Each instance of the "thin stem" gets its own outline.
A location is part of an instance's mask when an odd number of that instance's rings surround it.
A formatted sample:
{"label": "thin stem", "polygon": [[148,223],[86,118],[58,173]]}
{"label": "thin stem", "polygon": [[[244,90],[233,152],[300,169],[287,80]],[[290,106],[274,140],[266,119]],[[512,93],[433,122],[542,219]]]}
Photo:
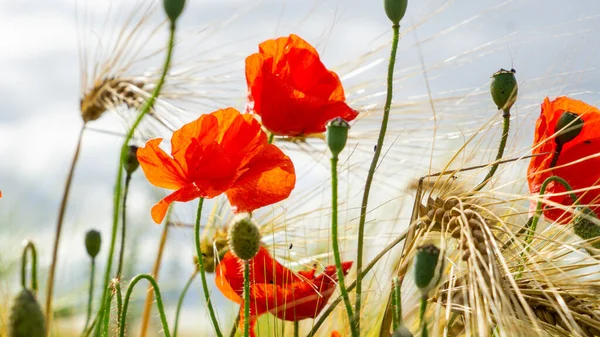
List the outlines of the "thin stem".
{"label": "thin stem", "polygon": [[358,329],[356,325],[355,318],[344,279],[345,278],[342,266],[338,242],[338,195],[337,197],[338,188],[337,169],[338,159],[337,154],[331,157],[332,195],[332,217],[331,221],[332,241],[332,248],[335,261],[339,287],[344,301],[353,337],[359,337]]}
{"label": "thin stem", "polygon": [[299,322],[298,320],[294,320],[294,337],[299,337]]}
{"label": "thin stem", "polygon": [[240,311],[238,311],[238,315],[237,315],[233,325],[230,332],[230,337],[235,337],[241,316],[240,313]]}
{"label": "thin stem", "polygon": [[562,151],[563,144],[558,142],[556,142],[556,148],[554,153],[553,154],[549,168],[554,168],[556,165],[558,161],[560,154]]}
{"label": "thin stem", "polygon": [[[403,241],[406,238],[407,234],[406,231],[393,241],[376,255],[373,259],[364,269],[361,274],[357,275],[357,279],[359,277],[364,278],[366,275],[375,265],[382,257],[399,243]],[[328,316],[332,313],[335,308],[342,300],[342,296],[339,296],[330,304],[328,308],[323,311],[319,318],[313,325],[313,327],[307,336],[308,337],[314,336],[320,327],[325,321]],[[346,289],[351,292],[356,286],[356,280]]]}
{"label": "thin stem", "polygon": [[93,304],[93,292],[94,288],[95,272],[95,258],[91,258],[90,271],[90,278],[88,294],[88,300],[87,313],[84,328],[83,333],[84,335],[86,330],[87,331],[91,317]]}
{"label": "thin stem", "polygon": [[204,296],[209,313],[210,318],[214,328],[217,336],[222,337],[221,331],[219,327],[219,324],[214,311],[210,297],[205,271],[203,263],[203,256],[201,251],[200,240],[200,223],[202,211],[202,207],[204,199],[200,198],[199,200],[196,221],[194,229],[195,233],[194,232],[195,237],[194,238],[197,256],[198,258],[198,265],[201,278]]}
{"label": "thin stem", "polygon": [[157,306],[158,309],[163,331],[165,337],[171,337],[166,316],[165,313],[161,294],[158,285],[155,280],[151,275],[147,274],[140,274],[133,278],[128,286],[123,304],[120,321],[121,322],[119,330],[119,337],[124,337],[125,334],[126,318],[128,308],[132,292],[135,286],[140,280],[145,279],[149,281],[153,288],[155,294]]}
{"label": "thin stem", "polygon": [[[157,83],[155,88],[150,97],[141,108],[138,116],[126,135],[123,144],[119,153],[119,162],[115,184],[113,204],[113,219],[110,248],[107,260],[103,286],[102,305],[106,302],[106,298],[108,295],[108,286],[110,278],[114,252],[120,211],[120,205],[122,189],[121,183],[123,178],[123,170],[124,156],[122,155],[127,149],[127,147],[136,129],[145,115],[151,110],[164,85],[168,70],[170,66],[173,49],[175,42],[175,34],[176,28],[175,23],[171,22],[168,46],[167,48],[166,57],[161,76]],[[100,311],[104,312],[102,306]]]}
{"label": "thin stem", "polygon": [[173,337],[177,337],[178,326],[179,322],[180,314],[184,299],[190,286],[198,273],[198,271],[196,268],[186,283],[180,295],[178,300],[176,309],[174,326],[173,333]]}
{"label": "thin stem", "polygon": [[128,171],[125,178],[125,183],[123,192],[122,209],[121,214],[122,212],[122,224],[121,243],[118,263],[117,272],[117,278],[121,279],[124,257],[125,246],[126,238],[126,212],[127,198],[131,179],[131,175]]}
{"label": "thin stem", "polygon": [[510,110],[506,110],[503,114],[503,132],[496,157],[495,162],[490,169],[486,176],[474,189],[474,191],[480,191],[491,179],[494,175],[500,163],[499,162],[502,158],[506,145],[509,133],[510,125]]}
{"label": "thin stem", "polygon": [[111,290],[116,294],[117,304],[117,324],[120,326],[122,322],[121,319],[122,312],[123,306],[123,301],[121,289],[120,280],[118,279],[113,279],[113,281],[111,284]]}
{"label": "thin stem", "polygon": [[426,296],[421,296],[420,302],[419,319],[420,325],[425,325],[424,318],[427,306],[428,300]]}
{"label": "thin stem", "polygon": [[272,144],[274,140],[274,135],[275,137],[274,133],[270,133],[268,139],[268,144]]}
{"label": "thin stem", "polygon": [[[103,312],[101,317],[101,321],[98,327],[101,331],[101,336],[104,337],[108,337],[108,333],[110,322],[111,305],[113,296],[111,292],[107,292],[110,294],[106,297],[104,305],[102,305],[102,308]],[[112,284],[109,288],[109,290],[112,286]]]}
{"label": "thin stem", "polygon": [[249,273],[250,269],[249,260],[244,260],[244,336],[249,337],[250,329],[249,319],[250,315],[250,278]]}
{"label": "thin stem", "polygon": [[393,37],[390,58],[388,66],[386,99],[384,108],[384,112],[377,143],[365,183],[362,200],[358,232],[358,236],[357,257],[356,261],[358,278],[357,279],[355,307],[356,316],[354,321],[356,322],[356,329],[360,332],[360,313],[361,307],[362,277],[360,277],[362,272],[364,241],[364,235],[369,194],[377,165],[382,151],[390,112],[393,94],[393,80],[394,68],[399,38],[399,24],[393,24]]}
{"label": "thin stem", "polygon": [[65,185],[59,210],[52,253],[52,257],[48,275],[45,307],[46,327],[46,335],[50,336],[52,317],[52,306],[54,282],[56,268],[58,255],[58,251],[64,218],[68,201],[70,189],[73,178],[76,165],[81,148],[82,141],[85,128],[85,122],[80,131],[76,147]]}
{"label": "thin stem", "polygon": [[27,257],[27,253],[29,252],[31,256],[32,265],[31,272],[31,280],[30,287],[33,293],[37,295],[38,286],[37,277],[37,251],[35,245],[32,241],[26,241],[25,248],[24,246],[22,254],[21,277],[21,283],[23,288],[26,288],[27,279],[26,275],[26,271],[28,262]]}
{"label": "thin stem", "polygon": [[399,327],[402,322],[402,310],[401,295],[401,291],[399,281],[397,277],[394,277],[393,282],[393,291],[394,313],[394,317],[393,315],[394,321],[393,330],[395,330]]}

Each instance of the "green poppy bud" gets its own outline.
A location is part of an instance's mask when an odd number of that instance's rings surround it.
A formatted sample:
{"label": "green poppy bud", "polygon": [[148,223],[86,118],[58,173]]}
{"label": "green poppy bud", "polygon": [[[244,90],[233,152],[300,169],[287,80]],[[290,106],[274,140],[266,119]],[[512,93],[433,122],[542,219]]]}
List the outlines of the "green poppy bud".
{"label": "green poppy bud", "polygon": [[558,144],[563,145],[568,142],[572,140],[578,136],[582,130],[584,125],[584,121],[578,115],[574,113],[569,111],[565,111],[561,116],[558,121],[555,128],[556,137],[555,139]]}
{"label": "green poppy bud", "polygon": [[39,304],[31,291],[23,288],[16,297],[10,310],[8,329],[8,337],[45,337],[45,323],[43,314]]}
{"label": "green poppy bud", "polygon": [[490,87],[490,91],[494,102],[497,106],[498,110],[508,112],[516,101],[518,92],[518,86],[515,75],[516,71],[513,69],[509,70],[501,69],[493,74]]}
{"label": "green poppy bud", "polygon": [[91,230],[86,233],[85,240],[85,246],[88,254],[92,259],[96,257],[100,250],[101,246],[101,233],[95,230]]}
{"label": "green poppy bud", "polygon": [[174,23],[183,11],[185,4],[185,0],[163,0],[163,3],[165,11],[171,22]]}
{"label": "green poppy bud", "polygon": [[384,7],[386,14],[391,21],[395,25],[399,24],[400,21],[404,16],[406,12],[408,0],[384,0]]}
{"label": "green poppy bud", "polygon": [[413,335],[408,328],[402,325],[399,327],[393,332],[392,337],[413,337]]}
{"label": "green poppy bud", "polygon": [[134,145],[131,145],[124,149],[123,156],[123,166],[126,172],[130,175],[134,172],[136,171],[139,166],[139,162],[137,158],[137,153],[138,147]]}
{"label": "green poppy bud", "polygon": [[[573,220],[573,228],[575,233],[582,238],[588,240],[592,240],[597,239],[600,235],[600,225],[597,225],[600,221],[594,212],[589,208],[587,207],[577,208],[577,214]],[[600,249],[600,240],[596,240],[591,244],[595,248]]]}
{"label": "green poppy bud", "polygon": [[341,117],[336,117],[327,124],[327,131],[326,135],[327,143],[331,152],[334,157],[337,157],[344,148],[345,147],[348,135],[349,124]]}
{"label": "green poppy bud", "polygon": [[239,258],[243,260],[249,260],[256,256],[260,247],[260,231],[257,225],[252,220],[248,214],[242,214],[235,217],[229,230],[228,235],[228,240],[231,251]]}
{"label": "green poppy bud", "polygon": [[423,296],[427,296],[429,292],[438,282],[441,276],[440,272],[444,264],[439,261],[440,255],[440,249],[431,243],[417,248],[417,252],[415,256],[414,268],[415,272],[415,282],[420,291]]}

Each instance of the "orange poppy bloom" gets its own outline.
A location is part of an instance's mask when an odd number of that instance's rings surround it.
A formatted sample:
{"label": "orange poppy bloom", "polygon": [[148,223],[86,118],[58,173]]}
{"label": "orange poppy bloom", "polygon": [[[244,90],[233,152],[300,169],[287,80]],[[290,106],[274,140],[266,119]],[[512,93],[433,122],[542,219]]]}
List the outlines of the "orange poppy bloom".
{"label": "orange poppy bloom", "polygon": [[[273,259],[266,248],[261,247],[257,255],[250,262],[250,317],[251,335],[254,336],[253,328],[259,315],[269,312],[283,320],[294,321],[316,317],[324,308],[335,289],[337,282],[336,266],[327,266],[322,274],[315,276],[316,270],[293,272]],[[227,252],[217,267],[216,272],[216,285],[227,298],[241,305],[240,311],[241,317],[240,326],[243,326],[243,313],[244,309],[243,302],[244,268],[243,261],[238,258],[231,252]],[[352,265],[352,261],[341,264],[345,275]]]}
{"label": "orange poppy bloom", "polygon": [[[587,188],[600,185],[600,172],[596,168],[600,167],[600,157],[591,158],[577,163],[573,163],[588,156],[600,153],[600,110],[581,101],[565,97],[558,97],[554,102],[546,98],[541,107],[541,114],[537,121],[535,130],[533,154],[548,153],[541,156],[533,157],[530,162],[528,170],[528,182],[531,193],[539,193],[541,186],[546,179],[552,176],[557,176],[567,181],[574,190]],[[555,140],[557,123],[566,110],[580,116],[584,123],[581,132],[572,140],[564,144],[555,166],[551,167],[552,160],[557,148],[557,144]],[[564,224],[569,222],[571,218],[570,212],[566,212],[560,208],[547,206],[543,215],[549,220]],[[600,190],[596,189],[584,192],[576,193],[580,204],[585,205],[597,203]],[[546,186],[545,195],[566,192],[560,183],[551,182]],[[551,201],[566,206],[572,205],[572,199],[567,195],[547,197]],[[589,207],[599,215],[600,207]]]}
{"label": "orange poppy bloom", "polygon": [[153,206],[151,213],[156,224],[162,222],[170,204],[175,201],[186,202],[200,197],[212,198],[225,192],[231,204],[237,212],[249,212],[261,207],[280,201],[288,197],[295,185],[295,173],[293,163],[278,147],[267,143],[267,138],[258,121],[248,114],[241,114],[232,107],[204,115],[174,132],[171,141],[171,157],[160,148],[161,138],[148,141],[145,147],[137,149],[137,157],[148,180],[155,186],[176,190]]}
{"label": "orange poppy bloom", "polygon": [[334,330],[331,335],[331,337],[342,337],[340,333],[338,331]]}
{"label": "orange poppy bloom", "polygon": [[298,36],[293,35],[265,41],[259,45],[259,52],[246,58],[246,77],[249,93],[247,111],[256,113],[261,116],[262,124],[272,133],[285,136],[299,136],[325,132],[327,121],[339,116],[349,122],[358,116],[358,112],[350,108],[345,102],[345,97],[342,85],[336,73],[327,70],[321,61],[317,52],[312,46]]}

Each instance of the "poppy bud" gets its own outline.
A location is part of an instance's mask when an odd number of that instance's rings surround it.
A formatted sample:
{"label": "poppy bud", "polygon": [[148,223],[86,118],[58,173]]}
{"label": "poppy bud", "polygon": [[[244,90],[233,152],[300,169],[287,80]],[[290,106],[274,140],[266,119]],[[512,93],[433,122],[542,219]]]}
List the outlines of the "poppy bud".
{"label": "poppy bud", "polygon": [[137,158],[137,153],[138,147],[134,145],[131,145],[124,149],[123,156],[123,166],[126,172],[130,175],[134,172],[136,171],[139,166],[139,162]]}
{"label": "poppy bud", "polygon": [[402,325],[399,327],[393,332],[392,337],[413,337],[413,335],[410,331],[409,329]]}
{"label": "poppy bud", "polygon": [[[600,237],[600,231],[599,220],[596,214],[591,209],[587,207],[578,208],[578,212],[573,221],[574,225],[573,228],[575,233],[582,238],[588,240],[592,240]],[[596,240],[596,242],[591,243],[595,248],[600,249],[600,241]]]}
{"label": "poppy bud", "polygon": [[518,86],[515,75],[516,71],[513,69],[509,70],[501,69],[493,74],[490,87],[490,91],[494,102],[497,106],[498,110],[509,111],[510,109],[516,101],[518,90]]}
{"label": "poppy bud", "polygon": [[10,312],[8,328],[8,337],[45,337],[45,324],[44,317],[39,304],[31,291],[26,289],[22,289],[15,299],[11,308]]}
{"label": "poppy bud", "polygon": [[260,231],[257,225],[252,220],[248,214],[242,214],[235,217],[228,233],[228,240],[231,251],[239,258],[243,260],[250,260],[258,253],[260,246]]}
{"label": "poppy bud", "polygon": [[[227,246],[228,244],[227,240],[220,238],[216,238],[212,243],[208,240],[203,240],[201,245],[203,264],[205,272],[209,273],[213,273],[215,270],[215,260],[219,261],[222,260],[225,254],[228,250]],[[194,256],[194,262],[196,266],[198,263],[197,256]],[[218,259],[215,258],[215,251],[218,252]]]}
{"label": "poppy bud", "polygon": [[558,121],[554,130],[556,134],[556,140],[557,144],[563,145],[577,137],[582,130],[584,125],[584,121],[578,115],[574,113],[569,111],[565,111],[561,116]]}
{"label": "poppy bud", "polygon": [[165,11],[171,22],[174,23],[182,12],[184,8],[185,4],[185,0],[163,0],[163,3]]}
{"label": "poppy bud", "polygon": [[346,144],[348,133],[349,125],[344,119],[340,117],[336,117],[327,124],[327,130],[326,137],[329,148],[335,158],[344,148]]}
{"label": "poppy bud", "polygon": [[85,246],[88,254],[92,259],[96,257],[100,250],[101,246],[101,233],[95,230],[91,230],[86,233],[85,240]]}
{"label": "poppy bud", "polygon": [[438,262],[441,250],[431,243],[417,248],[417,252],[415,256],[415,283],[423,296],[427,296],[430,290],[436,285],[440,278],[440,271],[442,268],[442,262],[438,267]]}
{"label": "poppy bud", "polygon": [[384,0],[384,7],[386,14],[393,24],[397,25],[404,16],[407,8],[407,4],[408,0]]}

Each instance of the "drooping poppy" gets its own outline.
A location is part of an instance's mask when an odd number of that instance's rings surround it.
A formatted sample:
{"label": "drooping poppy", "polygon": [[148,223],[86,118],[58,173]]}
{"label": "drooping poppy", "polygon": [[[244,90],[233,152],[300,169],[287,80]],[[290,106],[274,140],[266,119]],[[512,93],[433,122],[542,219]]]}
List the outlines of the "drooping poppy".
{"label": "drooping poppy", "polygon": [[151,213],[154,221],[159,224],[163,219],[171,203],[175,201],[186,202],[200,197],[211,198],[226,192],[229,201],[237,212],[250,212],[256,209],[282,200],[288,197],[295,185],[295,171],[292,161],[278,147],[267,143],[267,138],[258,121],[251,115],[243,114],[232,108],[228,108],[204,115],[174,132],[171,141],[171,157],[160,148],[161,138],[148,141],[145,147],[137,150],[137,157],[148,180],[156,186],[176,190],[153,206]]}
{"label": "drooping poppy", "polygon": [[300,136],[324,132],[328,121],[338,116],[349,122],[358,116],[358,112],[349,107],[345,102],[344,90],[340,80],[335,72],[327,70],[321,61],[317,51],[308,43],[299,37],[293,34],[288,37],[284,37],[265,41],[259,45],[259,52],[246,58],[246,78],[249,92],[247,112],[253,112],[260,115],[262,123],[269,131],[277,135],[290,136]]}
{"label": "drooping poppy", "polygon": [[[585,158],[600,153],[600,110],[581,101],[566,97],[559,97],[551,102],[547,97],[541,107],[541,113],[536,123],[533,148],[533,155],[528,168],[528,181],[530,192],[534,194],[540,193],[541,186],[546,179],[552,176],[557,176],[567,181],[574,190],[585,189],[600,185],[600,157]],[[565,112],[576,114],[583,122],[583,126],[579,134],[571,140],[565,143],[557,154],[558,145],[556,140],[557,124]],[[549,221],[556,221],[562,224],[568,223],[573,216],[563,208],[546,205],[544,215]],[[600,188],[575,193],[581,205],[589,205],[596,214],[600,214],[600,208],[589,204],[599,203]],[[564,206],[572,205],[572,199],[566,195],[550,196],[546,199]],[[549,195],[566,191],[560,183],[551,182],[547,186],[544,194]]]}
{"label": "drooping poppy", "polygon": [[[327,266],[321,274],[317,275],[315,270],[294,272],[280,264],[271,256],[266,248],[260,247],[258,254],[250,262],[250,317],[251,335],[254,336],[253,328],[258,317],[263,314],[269,312],[282,320],[295,321],[318,316],[327,303],[334,291],[337,283],[336,266]],[[217,267],[216,272],[216,285],[227,298],[241,305],[240,310],[241,318],[239,326],[243,326],[243,309],[244,262],[228,251]],[[352,265],[351,261],[342,263],[342,268],[345,276]]]}

